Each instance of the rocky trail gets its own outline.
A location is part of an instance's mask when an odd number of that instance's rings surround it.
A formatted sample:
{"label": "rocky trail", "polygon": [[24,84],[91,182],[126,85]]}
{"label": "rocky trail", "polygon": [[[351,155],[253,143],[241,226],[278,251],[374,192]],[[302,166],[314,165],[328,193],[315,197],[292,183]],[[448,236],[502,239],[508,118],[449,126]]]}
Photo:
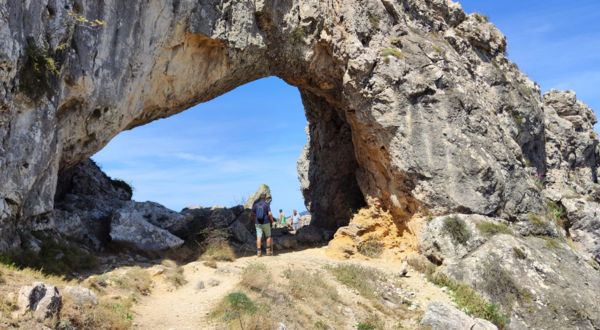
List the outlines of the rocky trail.
{"label": "rocky trail", "polygon": [[[262,263],[275,274],[271,284],[276,290],[285,271],[291,269],[312,272],[322,271],[329,266],[345,263],[350,263],[376,269],[387,274],[395,274],[402,266],[399,261],[383,260],[363,260],[343,261],[330,258],[326,254],[326,247],[283,253],[270,257],[243,257],[231,262],[219,262],[216,269],[205,266],[202,262],[193,262],[184,266],[184,275],[188,283],[176,290],[155,276],[155,287],[150,295],[144,297],[134,308],[134,329],[178,330],[197,329],[218,329],[227,327],[208,316],[227,294],[235,290],[241,279],[242,272],[249,264]],[[447,294],[440,288],[426,281],[423,275],[411,270],[402,280],[402,288],[411,295],[412,305],[418,310],[423,310],[432,300],[452,304]],[[357,302],[358,293],[337,282],[326,272],[321,272],[322,276],[326,277],[329,283],[333,284],[344,302]],[[345,328],[354,329],[359,317],[353,313],[356,306],[350,303],[343,311],[349,318]],[[286,324],[286,319],[275,319],[276,323]],[[150,273],[156,274],[155,267],[149,269]],[[417,320],[413,320],[413,326],[417,326]],[[303,307],[298,303],[298,308]]]}

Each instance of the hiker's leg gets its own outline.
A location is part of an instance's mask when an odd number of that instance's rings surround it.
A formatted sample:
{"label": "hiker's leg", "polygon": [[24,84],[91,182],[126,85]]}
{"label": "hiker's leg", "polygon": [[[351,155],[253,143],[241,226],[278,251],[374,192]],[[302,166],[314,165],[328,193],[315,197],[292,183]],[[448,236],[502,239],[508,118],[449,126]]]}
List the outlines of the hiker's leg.
{"label": "hiker's leg", "polygon": [[261,227],[259,225],[255,225],[256,231],[257,240],[256,238],[257,255],[259,255],[260,257],[261,252],[261,248],[262,236],[263,232]]}
{"label": "hiker's leg", "polygon": [[266,239],[266,247],[267,255],[271,255],[272,253],[272,239],[271,228],[270,224],[266,224],[263,229]]}

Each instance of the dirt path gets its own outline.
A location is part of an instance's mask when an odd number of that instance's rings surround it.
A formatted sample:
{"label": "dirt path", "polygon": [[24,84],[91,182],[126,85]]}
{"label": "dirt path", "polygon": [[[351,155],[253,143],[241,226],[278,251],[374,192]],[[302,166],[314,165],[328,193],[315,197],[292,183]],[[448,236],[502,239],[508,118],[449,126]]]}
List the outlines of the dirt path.
{"label": "dirt path", "polygon": [[[246,257],[240,258],[233,262],[220,262],[217,269],[206,267],[200,262],[194,262],[184,266],[184,275],[188,283],[180,288],[176,289],[160,280],[157,281],[151,295],[143,298],[134,309],[134,329],[169,330],[210,329],[220,328],[215,324],[211,324],[207,317],[211,310],[229,293],[235,288],[239,281],[241,272],[249,263],[258,261],[267,265],[276,275],[289,268],[299,268],[307,270],[322,269],[324,266],[342,262],[352,262],[379,269],[388,273],[393,273],[399,269],[400,262],[387,260],[362,260],[342,261],[329,258],[325,253],[325,248],[317,248],[280,254],[273,257]],[[422,306],[426,306],[428,302],[433,300],[449,302],[449,298],[438,288],[426,281],[420,273],[412,272],[403,281],[405,288],[419,294],[413,298]],[[340,284],[337,290],[352,293],[346,288]],[[199,282],[203,283],[204,289],[199,289]]]}

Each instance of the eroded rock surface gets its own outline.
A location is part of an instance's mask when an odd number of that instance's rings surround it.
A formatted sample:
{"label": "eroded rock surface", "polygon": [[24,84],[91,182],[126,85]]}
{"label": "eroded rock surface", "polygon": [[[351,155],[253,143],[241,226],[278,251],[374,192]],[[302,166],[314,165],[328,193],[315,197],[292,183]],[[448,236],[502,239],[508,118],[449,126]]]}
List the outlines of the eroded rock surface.
{"label": "eroded rock surface", "polygon": [[507,329],[564,329],[568,328],[593,329],[600,327],[600,317],[596,312],[600,307],[600,294],[594,289],[600,285],[600,271],[593,268],[597,265],[583,254],[572,249],[563,238],[543,236],[537,237],[520,235],[510,227],[497,232],[481,229],[481,223],[506,224],[502,220],[474,216],[462,215],[467,234],[464,240],[456,240],[457,227],[444,227],[446,222],[450,217],[439,217],[431,220],[423,230],[421,241],[422,253],[430,259],[441,266],[439,270],[454,279],[468,284],[482,294],[485,298],[501,307],[502,311],[511,317]]}
{"label": "eroded rock surface", "polygon": [[[356,210],[364,205],[364,196],[378,197],[397,217],[406,218],[423,206],[435,213],[458,211],[517,218],[526,221],[526,214],[541,208],[541,195],[527,163],[540,172],[544,172],[544,115],[539,88],[505,58],[505,37],[480,15],[466,15],[456,3],[441,1],[345,1],[339,4],[312,0],[199,2],[193,1],[108,2],[59,0],[28,3],[11,1],[0,4],[1,74],[0,108],[2,112],[0,137],[3,159],[0,163],[2,234],[7,236],[17,223],[51,211],[58,173],[88,158],[121,131],[176,113],[255,79],[273,74],[300,88],[309,124],[309,143],[300,164],[303,191],[316,225],[333,228],[348,224],[348,210]],[[47,74],[36,76],[39,86],[32,86],[27,64],[45,59],[55,67],[44,64]],[[76,17],[102,21],[105,25],[90,27]]]}
{"label": "eroded rock surface", "polygon": [[422,325],[429,326],[433,330],[462,330],[466,329],[473,330],[497,330],[498,328],[493,324],[488,321],[470,317],[468,315],[452,306],[442,303],[433,303],[429,304],[421,322]]}

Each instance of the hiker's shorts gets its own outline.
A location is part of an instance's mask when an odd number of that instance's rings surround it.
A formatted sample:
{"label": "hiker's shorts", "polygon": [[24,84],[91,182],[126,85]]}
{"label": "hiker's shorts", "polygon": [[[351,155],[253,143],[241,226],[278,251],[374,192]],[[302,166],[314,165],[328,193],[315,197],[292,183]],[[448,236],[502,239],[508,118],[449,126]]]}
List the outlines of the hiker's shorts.
{"label": "hiker's shorts", "polygon": [[257,238],[262,238],[264,232],[264,236],[268,238],[271,237],[271,228],[270,223],[265,223],[267,224],[255,224]]}

